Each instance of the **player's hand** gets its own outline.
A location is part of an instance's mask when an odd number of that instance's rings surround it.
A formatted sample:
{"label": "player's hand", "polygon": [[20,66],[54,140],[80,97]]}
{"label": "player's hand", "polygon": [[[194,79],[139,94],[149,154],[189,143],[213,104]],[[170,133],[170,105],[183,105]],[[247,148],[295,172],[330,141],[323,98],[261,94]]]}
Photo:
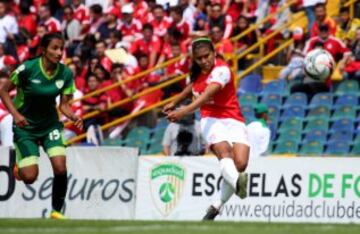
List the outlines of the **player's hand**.
{"label": "player's hand", "polygon": [[168,103],[168,104],[164,106],[162,111],[164,114],[168,114],[170,111],[174,110],[176,105],[172,102]]}
{"label": "player's hand", "polygon": [[16,126],[21,128],[26,126],[29,125],[28,121],[26,119],[23,115],[20,114],[15,116],[14,117],[15,124]]}
{"label": "player's hand", "polygon": [[176,122],[180,120],[185,114],[186,116],[186,113],[185,113],[183,108],[178,108],[180,109],[177,109],[167,113],[167,119],[171,122]]}
{"label": "player's hand", "polygon": [[80,117],[74,116],[76,117],[72,118],[72,120],[74,124],[78,129],[82,130],[83,128],[83,121]]}

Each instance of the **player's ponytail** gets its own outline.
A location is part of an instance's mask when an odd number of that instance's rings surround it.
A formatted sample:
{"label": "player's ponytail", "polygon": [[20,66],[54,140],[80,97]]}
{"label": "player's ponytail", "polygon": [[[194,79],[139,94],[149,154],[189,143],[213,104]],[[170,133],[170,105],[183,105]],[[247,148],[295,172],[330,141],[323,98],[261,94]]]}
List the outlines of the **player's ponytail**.
{"label": "player's ponytail", "polygon": [[[215,50],[214,46],[209,38],[205,37],[203,37],[193,40],[192,45],[192,54],[194,54],[196,50],[202,47],[206,47],[210,49],[211,51],[215,52]],[[194,59],[192,59],[192,64],[190,70],[190,78],[191,82],[194,82],[198,77],[201,73],[201,67],[196,63]]]}
{"label": "player's ponytail", "polygon": [[58,39],[64,41],[64,39],[61,33],[57,32],[55,33],[51,33],[45,34],[41,40],[40,45],[43,49],[45,49],[49,46],[50,42],[54,39]]}

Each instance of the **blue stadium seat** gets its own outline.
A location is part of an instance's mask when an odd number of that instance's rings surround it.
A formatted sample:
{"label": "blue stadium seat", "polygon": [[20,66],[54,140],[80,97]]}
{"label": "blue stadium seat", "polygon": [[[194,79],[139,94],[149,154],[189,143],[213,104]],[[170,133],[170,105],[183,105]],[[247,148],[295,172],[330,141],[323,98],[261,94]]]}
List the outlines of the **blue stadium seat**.
{"label": "blue stadium seat", "polygon": [[281,107],[282,103],[282,95],[274,93],[267,93],[263,95],[261,99],[261,102],[267,105],[267,106],[272,105],[276,106]]}
{"label": "blue stadium seat", "polygon": [[278,132],[281,132],[286,131],[292,129],[297,130],[301,132],[302,131],[303,123],[303,118],[296,117],[292,117],[287,119],[282,122],[279,129],[278,128]]}
{"label": "blue stadium seat", "polygon": [[325,130],[319,130],[315,129],[306,133],[304,138],[304,142],[313,141],[326,142],[327,138],[327,131]]}
{"label": "blue stadium seat", "polygon": [[358,81],[354,80],[345,80],[340,83],[336,90],[336,95],[353,94],[358,95],[359,93],[359,85]]}
{"label": "blue stadium seat", "polygon": [[277,141],[282,141],[291,140],[297,142],[299,144],[301,141],[302,136],[302,132],[297,130],[291,129],[290,130],[280,133],[279,137],[278,137]]}
{"label": "blue stadium seat", "polygon": [[348,118],[354,120],[355,120],[356,116],[356,106],[348,105],[341,105],[343,106],[338,106],[334,111],[333,115],[331,117],[332,121],[333,120]]}
{"label": "blue stadium seat", "polygon": [[305,116],[305,108],[302,106],[290,106],[286,108],[281,116],[281,120],[285,120],[291,118],[297,117],[300,118],[304,118]]}
{"label": "blue stadium seat", "polygon": [[321,93],[317,93],[311,100],[309,107],[312,108],[320,106],[325,106],[331,109],[333,104],[333,94],[331,93],[323,92]]}
{"label": "blue stadium seat", "polygon": [[250,106],[255,106],[257,104],[257,100],[258,98],[256,94],[252,93],[243,93],[245,94],[240,94],[238,98],[240,105],[243,106],[249,105]]}
{"label": "blue stadium seat", "polygon": [[262,78],[260,75],[256,74],[251,74],[246,76],[240,80],[240,85],[237,94],[240,95],[246,93],[260,93],[262,89],[262,81],[261,83]]}
{"label": "blue stadium seat", "polygon": [[338,131],[330,133],[329,141],[343,141],[352,142],[353,138],[353,132],[352,130],[350,131]]}
{"label": "blue stadium seat", "polygon": [[344,131],[349,130],[347,131],[352,131],[354,128],[354,121],[352,119],[344,118],[345,119],[341,119],[335,120],[330,129],[330,132]]}
{"label": "blue stadium seat", "polygon": [[248,123],[254,120],[255,118],[255,114],[254,110],[252,106],[244,105],[246,106],[241,106],[241,111],[245,118],[247,123]]}
{"label": "blue stadium seat", "polygon": [[310,109],[308,114],[307,115],[307,120],[322,118],[325,119],[329,119],[330,117],[330,108],[329,108],[326,106],[319,106]]}
{"label": "blue stadium seat", "polygon": [[165,118],[160,118],[159,117],[158,122],[156,126],[155,129],[165,129],[169,123],[167,119]]}
{"label": "blue stadium seat", "polygon": [[345,141],[329,141],[326,148],[325,153],[325,154],[332,155],[347,155],[349,154],[350,146],[349,142]]}
{"label": "blue stadium seat", "polygon": [[327,131],[329,126],[329,118],[325,118],[319,117],[321,118],[313,118],[307,121],[306,128],[305,126],[304,132],[307,132],[315,130],[323,130]]}
{"label": "blue stadium seat", "polygon": [[357,95],[355,94],[345,94],[341,95],[337,98],[335,103],[334,106],[336,107],[346,105],[350,105],[357,106],[359,104]]}
{"label": "blue stadium seat", "polygon": [[269,104],[268,109],[269,118],[273,120],[274,121],[278,121],[280,118],[280,108],[277,106],[270,105]]}
{"label": "blue stadium seat", "polygon": [[311,141],[306,141],[301,145],[300,152],[298,152],[302,155],[314,156],[318,156],[322,155],[324,148],[324,143],[320,141],[316,140],[309,140]]}
{"label": "blue stadium seat", "polygon": [[296,93],[291,94],[287,99],[284,104],[284,108],[286,108],[290,106],[306,106],[307,104],[307,98],[306,94],[300,92],[296,92]]}
{"label": "blue stadium seat", "polygon": [[282,141],[279,141],[277,142],[274,150],[273,153],[278,154],[295,154],[298,152],[298,148],[299,146],[298,142],[291,140],[286,140]]}
{"label": "blue stadium seat", "polygon": [[360,156],[360,143],[356,144],[355,143],[351,151],[351,155],[354,156]]}
{"label": "blue stadium seat", "polygon": [[287,93],[286,85],[286,81],[284,80],[274,80],[276,81],[271,81],[268,83],[264,85],[262,92],[264,94],[275,94],[286,95]]}

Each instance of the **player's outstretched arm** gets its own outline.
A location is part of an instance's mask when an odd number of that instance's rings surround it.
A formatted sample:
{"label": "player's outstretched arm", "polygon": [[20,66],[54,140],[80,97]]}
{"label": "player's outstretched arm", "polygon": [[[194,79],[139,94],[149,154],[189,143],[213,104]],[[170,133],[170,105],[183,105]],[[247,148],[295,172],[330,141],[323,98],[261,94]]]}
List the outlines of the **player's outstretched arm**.
{"label": "player's outstretched arm", "polygon": [[63,114],[69,119],[74,122],[74,125],[80,129],[84,128],[83,127],[83,120],[78,116],[74,114],[71,108],[70,102],[72,99],[72,95],[61,95],[60,106],[59,104],[59,109],[61,112]]}
{"label": "player's outstretched arm", "polygon": [[215,94],[221,90],[222,86],[218,83],[213,82],[215,83],[210,83],[202,94],[194,100],[191,104],[170,112],[168,113],[167,118],[172,122],[180,120],[183,116],[194,111],[203,105],[210,100]]}
{"label": "player's outstretched arm", "polygon": [[9,90],[11,90],[16,87],[15,86],[10,80],[6,78],[2,78],[1,80],[0,78],[0,97],[2,101],[12,116],[13,116],[16,126],[21,127],[23,127],[29,125],[29,124],[25,117],[18,112],[14,104],[11,99],[10,95],[9,94]]}
{"label": "player's outstretched arm", "polygon": [[191,95],[192,91],[192,84],[189,84],[181,93],[177,95],[173,101],[168,104],[164,106],[163,111],[164,114],[166,114],[171,111],[174,110],[177,104],[184,100]]}

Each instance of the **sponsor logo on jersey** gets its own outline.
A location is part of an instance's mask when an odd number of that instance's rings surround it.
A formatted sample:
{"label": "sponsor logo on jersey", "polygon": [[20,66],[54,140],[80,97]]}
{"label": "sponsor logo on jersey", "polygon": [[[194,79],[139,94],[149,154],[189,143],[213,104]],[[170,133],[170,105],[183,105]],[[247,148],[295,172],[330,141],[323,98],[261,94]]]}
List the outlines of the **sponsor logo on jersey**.
{"label": "sponsor logo on jersey", "polygon": [[64,81],[62,80],[57,80],[55,83],[56,87],[59,89],[61,89],[64,85]]}
{"label": "sponsor logo on jersey", "polygon": [[150,180],[151,195],[155,206],[164,217],[168,216],[173,210],[179,202],[181,198],[184,188],[185,174],[185,170],[181,165],[172,163],[163,163],[165,164],[156,165],[151,169]]}
{"label": "sponsor logo on jersey", "polygon": [[40,81],[41,80],[35,79],[30,81],[35,84],[40,84],[42,82]]}

